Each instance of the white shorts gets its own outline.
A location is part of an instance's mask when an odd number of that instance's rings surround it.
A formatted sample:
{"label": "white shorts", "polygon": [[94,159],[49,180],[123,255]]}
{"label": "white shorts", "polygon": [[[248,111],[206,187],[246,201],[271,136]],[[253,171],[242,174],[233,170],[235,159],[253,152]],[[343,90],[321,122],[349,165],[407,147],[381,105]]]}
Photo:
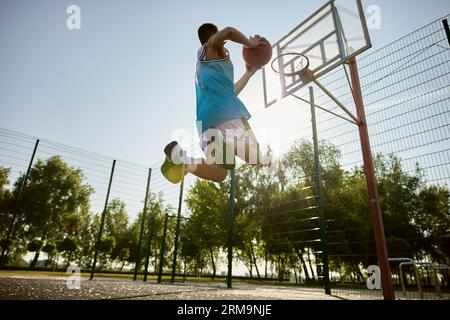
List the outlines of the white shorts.
{"label": "white shorts", "polygon": [[[258,142],[246,119],[234,119],[218,125],[213,129],[202,133],[201,142],[201,148],[205,151],[210,144],[216,139],[211,137],[217,136],[217,132],[221,134],[224,143],[229,147],[233,146],[236,154],[239,158],[252,164],[256,164],[258,161],[258,155],[260,152]],[[248,153],[246,158],[246,152]]]}

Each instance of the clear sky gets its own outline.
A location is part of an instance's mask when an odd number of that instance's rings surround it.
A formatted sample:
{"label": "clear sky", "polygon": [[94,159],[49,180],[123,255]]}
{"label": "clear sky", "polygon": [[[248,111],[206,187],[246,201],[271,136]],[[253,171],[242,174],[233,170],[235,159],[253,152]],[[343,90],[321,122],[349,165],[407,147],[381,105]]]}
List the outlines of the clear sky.
{"label": "clear sky", "polygon": [[[215,22],[219,27],[234,26],[248,35],[258,33],[275,42],[325,2],[316,0],[281,0],[178,1],[118,0],[0,0],[0,127],[10,129],[141,164],[149,165],[161,160],[163,146],[169,141],[174,130],[182,128],[194,131],[195,111],[194,78],[196,55],[199,44],[196,33],[198,26],[204,22]],[[381,29],[370,31],[374,50],[441,17],[450,12],[450,0],[365,0],[363,6],[376,5],[381,8]],[[276,126],[268,115],[278,114],[278,125],[289,119],[278,111],[264,111],[262,103],[247,99],[253,95],[261,96],[259,76],[252,80],[243,97],[254,117],[254,124],[261,126]],[[66,8],[74,3],[81,8],[81,30],[66,29]],[[244,71],[240,45],[231,44],[229,47],[235,67],[236,78]]]}

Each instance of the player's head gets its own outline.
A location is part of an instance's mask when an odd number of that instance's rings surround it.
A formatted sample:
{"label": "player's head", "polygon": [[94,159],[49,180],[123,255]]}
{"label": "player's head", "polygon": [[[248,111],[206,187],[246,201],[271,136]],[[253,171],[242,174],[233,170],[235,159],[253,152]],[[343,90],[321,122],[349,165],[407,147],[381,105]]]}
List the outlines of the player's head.
{"label": "player's head", "polygon": [[209,23],[204,23],[206,24],[201,25],[198,30],[198,36],[200,41],[202,45],[206,43],[212,35],[216,34],[218,31],[218,29],[216,25]]}

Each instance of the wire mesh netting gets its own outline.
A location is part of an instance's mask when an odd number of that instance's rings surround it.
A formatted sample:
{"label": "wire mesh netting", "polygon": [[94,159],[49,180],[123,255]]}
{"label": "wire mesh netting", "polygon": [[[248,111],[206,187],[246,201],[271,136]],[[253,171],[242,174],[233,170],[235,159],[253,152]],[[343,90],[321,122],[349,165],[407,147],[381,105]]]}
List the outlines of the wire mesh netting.
{"label": "wire mesh netting", "polygon": [[[372,151],[377,156],[375,161],[389,257],[407,259],[390,262],[397,298],[449,298],[448,268],[439,264],[448,264],[448,229],[433,230],[424,220],[428,214],[433,215],[436,223],[448,226],[448,186],[450,181],[449,150],[450,127],[449,100],[450,49],[442,21],[438,20],[376,51],[363,56],[357,60],[365,106]],[[367,266],[378,264],[367,208],[347,208],[353,201],[336,201],[325,191],[325,206],[332,286],[332,292],[340,295],[357,294],[374,297],[382,295],[380,291],[366,289]],[[318,109],[317,125],[319,138],[335,146],[340,152],[339,163],[344,170],[351,172],[354,180],[363,164],[360,140],[356,126]],[[322,77],[319,81],[354,113],[355,109],[347,70],[345,66]],[[316,104],[339,114],[345,115],[320,89],[314,88]],[[436,197],[441,196],[442,206],[435,213],[425,212],[429,209],[424,203],[432,189]],[[408,263],[407,258],[419,261],[419,272],[413,273],[411,265],[402,266],[404,274],[400,273],[400,263]],[[299,135],[311,140],[311,126],[305,125]],[[300,97],[310,100],[308,92],[299,92]],[[410,198],[403,192],[401,188],[410,189]],[[435,239],[428,232],[436,232]],[[444,291],[439,289],[437,283],[444,287]],[[327,180],[325,176],[324,183],[326,190]],[[305,108],[305,118],[309,111]],[[353,188],[348,192],[358,191]],[[413,200],[412,194],[418,195]]]}

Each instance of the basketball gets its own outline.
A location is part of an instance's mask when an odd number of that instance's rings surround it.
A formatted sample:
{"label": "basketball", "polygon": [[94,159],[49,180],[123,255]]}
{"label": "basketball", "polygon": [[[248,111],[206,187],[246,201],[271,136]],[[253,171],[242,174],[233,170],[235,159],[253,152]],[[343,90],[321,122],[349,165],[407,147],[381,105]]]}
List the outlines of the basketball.
{"label": "basketball", "polygon": [[247,65],[255,68],[259,68],[265,65],[271,60],[272,56],[272,47],[270,43],[265,38],[264,40],[265,44],[261,44],[255,48],[251,48],[243,47],[243,58]]}

